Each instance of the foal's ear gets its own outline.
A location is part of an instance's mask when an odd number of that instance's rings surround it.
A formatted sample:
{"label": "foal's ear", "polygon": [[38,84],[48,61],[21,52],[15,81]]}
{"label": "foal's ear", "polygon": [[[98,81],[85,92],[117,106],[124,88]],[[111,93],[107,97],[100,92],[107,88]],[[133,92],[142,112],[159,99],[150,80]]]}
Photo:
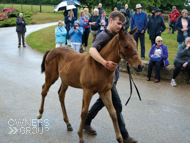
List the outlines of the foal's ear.
{"label": "foal's ear", "polygon": [[138,24],[134,29],[129,32],[130,35],[133,35],[137,32],[138,28]]}
{"label": "foal's ear", "polygon": [[119,32],[119,38],[122,38],[123,37],[125,33],[125,29],[122,27]]}

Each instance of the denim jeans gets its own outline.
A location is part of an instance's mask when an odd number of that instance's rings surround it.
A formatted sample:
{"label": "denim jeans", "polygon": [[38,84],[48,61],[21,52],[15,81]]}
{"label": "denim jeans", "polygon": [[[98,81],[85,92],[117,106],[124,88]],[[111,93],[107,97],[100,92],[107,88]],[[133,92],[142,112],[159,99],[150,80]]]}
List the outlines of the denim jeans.
{"label": "denim jeans", "polygon": [[172,33],[174,33],[175,29],[175,26],[176,22],[174,21],[175,22],[170,22],[169,25],[172,29]]}
{"label": "denim jeans", "polygon": [[184,41],[181,42],[178,42],[178,48],[179,50],[179,46],[182,45],[183,42],[185,43],[185,40],[188,36],[188,35],[184,36],[183,35]]}
{"label": "denim jeans", "polygon": [[137,49],[138,47],[138,37],[140,37],[141,49],[141,58],[144,57],[145,59],[145,34],[143,33],[135,33],[134,36],[134,38],[137,43]]}
{"label": "denim jeans", "polygon": [[[126,128],[125,129],[125,124],[121,111],[122,113],[122,106],[120,98],[116,88],[116,82],[114,82],[112,87],[111,90],[112,95],[112,99],[113,105],[116,111],[118,122],[121,134],[124,139],[128,137],[128,132]],[[89,111],[88,115],[85,121],[85,125],[90,125],[93,118],[94,119],[95,117],[98,113],[104,106],[103,102],[102,101],[100,97],[99,99],[97,99],[95,103],[94,103]]]}

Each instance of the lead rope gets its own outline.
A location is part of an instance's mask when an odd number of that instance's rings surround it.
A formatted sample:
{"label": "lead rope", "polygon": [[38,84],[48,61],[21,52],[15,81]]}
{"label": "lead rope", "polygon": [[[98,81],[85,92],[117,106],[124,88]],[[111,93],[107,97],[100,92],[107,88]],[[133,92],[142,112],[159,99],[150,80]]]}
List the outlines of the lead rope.
{"label": "lead rope", "polygon": [[[132,95],[132,82],[133,82],[133,84],[135,86],[139,99],[141,101],[140,93],[139,93],[138,89],[135,83],[134,83],[132,76],[131,76],[130,69],[129,69],[129,66],[127,62],[127,70],[128,70],[128,74],[129,74],[129,81],[130,81],[130,97],[128,99],[127,102],[126,102],[125,107],[126,106],[131,98]],[[132,82],[131,82],[132,81]]]}

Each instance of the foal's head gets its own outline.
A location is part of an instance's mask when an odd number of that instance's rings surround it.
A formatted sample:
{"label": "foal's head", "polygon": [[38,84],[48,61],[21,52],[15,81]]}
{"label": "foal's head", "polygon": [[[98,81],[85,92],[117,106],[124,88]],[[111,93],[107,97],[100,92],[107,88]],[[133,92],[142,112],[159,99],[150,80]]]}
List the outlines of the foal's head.
{"label": "foal's head", "polygon": [[124,29],[122,28],[119,33],[118,38],[117,36],[119,43],[118,45],[119,49],[119,55],[122,59],[126,60],[129,64],[133,66],[133,68],[137,71],[142,71],[143,65],[143,64],[137,52],[137,44],[133,37],[133,36],[137,30],[138,27],[135,27],[132,31],[128,32],[124,32]]}

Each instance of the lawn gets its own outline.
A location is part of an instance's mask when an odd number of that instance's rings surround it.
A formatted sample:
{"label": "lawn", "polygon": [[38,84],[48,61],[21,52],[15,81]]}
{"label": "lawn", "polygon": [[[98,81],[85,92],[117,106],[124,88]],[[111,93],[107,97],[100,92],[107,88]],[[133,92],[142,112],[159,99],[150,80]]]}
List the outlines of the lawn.
{"label": "lawn", "polygon": [[[29,35],[26,39],[28,44],[33,48],[40,52],[44,53],[48,50],[54,49],[55,47],[55,35],[54,31],[57,26],[50,26],[52,27],[45,28],[35,32]],[[173,64],[173,61],[177,52],[177,46],[178,44],[176,40],[177,38],[177,32],[174,33],[176,34],[168,34],[167,28],[163,34],[162,32],[163,43],[168,46],[169,55],[169,59],[168,57],[170,64],[174,65]],[[148,55],[151,47],[151,41],[149,40],[149,36],[146,32],[145,37],[145,48],[146,46],[145,60],[149,60],[149,59]],[[91,39],[91,35],[89,35],[88,45],[87,49],[88,51],[92,44]],[[138,51],[140,56],[140,44],[138,46]],[[138,42],[140,43],[140,41]]]}

